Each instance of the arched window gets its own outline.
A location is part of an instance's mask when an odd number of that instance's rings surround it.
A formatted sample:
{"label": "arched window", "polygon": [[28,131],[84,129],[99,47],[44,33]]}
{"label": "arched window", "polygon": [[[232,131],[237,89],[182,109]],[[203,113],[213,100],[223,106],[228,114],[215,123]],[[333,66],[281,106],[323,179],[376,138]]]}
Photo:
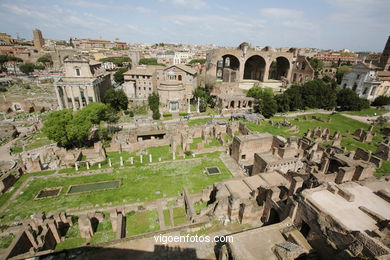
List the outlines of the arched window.
{"label": "arched window", "polygon": [[182,75],[178,75],[178,80],[181,81],[182,81]]}

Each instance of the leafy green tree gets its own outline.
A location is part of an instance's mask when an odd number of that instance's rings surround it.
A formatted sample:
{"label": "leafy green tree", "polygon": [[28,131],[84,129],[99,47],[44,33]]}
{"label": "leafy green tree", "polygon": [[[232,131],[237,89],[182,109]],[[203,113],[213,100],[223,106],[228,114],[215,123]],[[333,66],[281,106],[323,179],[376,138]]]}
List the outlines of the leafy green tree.
{"label": "leafy green tree", "polygon": [[139,60],[139,64],[144,65],[162,65],[166,66],[163,64],[158,63],[157,59],[155,58],[143,58]]}
{"label": "leafy green tree", "polygon": [[124,76],[123,74],[129,69],[127,68],[120,68],[119,70],[115,72],[113,76],[114,76],[114,81],[119,84],[123,84],[124,82]]}
{"label": "leafy green tree", "polygon": [[271,117],[277,112],[278,106],[274,97],[272,89],[268,88],[264,89],[260,87],[256,86],[248,90],[247,96],[250,97],[254,98],[254,111],[258,113],[261,113],[264,117],[269,118]]}
{"label": "leafy green tree", "polygon": [[200,105],[200,112],[204,112],[207,110],[207,106],[209,106],[212,108],[216,107],[215,106],[215,102],[213,98],[210,94],[210,89],[198,86],[193,92],[193,95],[197,103],[199,99]]}
{"label": "leafy green tree", "polygon": [[290,111],[294,111],[300,109],[304,109],[304,103],[302,97],[301,90],[300,92],[301,86],[297,85],[295,86],[293,86],[285,91],[284,94],[288,96],[289,100],[289,105]]}
{"label": "leafy green tree", "polygon": [[70,123],[72,120],[73,116],[70,110],[65,109],[63,110],[51,112],[44,121],[43,129],[42,129],[44,134],[51,140],[52,140],[56,142],[61,146],[66,147],[70,145],[70,141],[69,141],[66,128]]}
{"label": "leafy green tree", "polygon": [[110,113],[108,105],[102,103],[96,102],[91,102],[84,108],[78,111],[77,114],[79,118],[82,118],[82,120],[89,121],[93,124],[98,124],[102,121],[108,121],[110,117]]}
{"label": "leafy green tree", "polygon": [[23,63],[25,64],[21,64],[19,67],[20,71],[23,73],[28,75],[34,71],[34,69],[35,65],[32,63]]}
{"label": "leafy green tree", "polygon": [[122,67],[124,63],[130,63],[132,62],[131,58],[130,58],[126,56],[122,57],[109,57],[100,59],[101,62],[111,62],[120,67]]}
{"label": "leafy green tree", "polygon": [[158,111],[159,107],[159,95],[157,93],[153,93],[148,96],[148,104],[149,108],[153,111]]}
{"label": "leafy green tree", "polygon": [[109,105],[117,111],[122,110],[127,110],[128,106],[128,99],[126,95],[123,90],[119,90],[115,91],[114,89],[110,89],[106,91],[103,98],[103,102]]}
{"label": "leafy green tree", "polygon": [[262,97],[262,106],[260,109],[261,113],[264,117],[269,118],[273,116],[277,111],[277,109],[278,107],[271,89],[271,91],[267,91],[267,90],[263,92]]}
{"label": "leafy green tree", "polygon": [[67,136],[70,142],[71,147],[72,146],[79,147],[85,146],[88,142],[88,137],[90,133],[90,131],[92,127],[92,122],[88,120],[85,120],[85,119],[84,115],[79,110],[74,116],[72,120],[66,127]]}
{"label": "leafy green tree", "polygon": [[45,68],[45,66],[44,65],[36,64],[34,66],[34,70],[44,70]]}
{"label": "leafy green tree", "polygon": [[207,59],[193,59],[188,63],[190,64],[194,64],[198,63],[202,65],[205,64],[206,60]]}
{"label": "leafy green tree", "polygon": [[53,62],[52,61],[50,56],[41,56],[43,57],[39,57],[37,60],[37,62],[40,62],[45,64]]}
{"label": "leafy green tree", "polygon": [[369,107],[369,104],[367,100],[359,98],[359,96],[352,90],[347,88],[339,91],[337,95],[337,105],[341,107],[339,108],[342,110],[347,110],[358,111]]}
{"label": "leafy green tree", "polygon": [[324,67],[324,63],[320,60],[317,58],[311,58],[310,57],[309,62],[315,73],[316,78],[317,77],[319,73],[323,68]]}
{"label": "leafy green tree", "polygon": [[331,84],[326,83],[322,80],[317,79],[307,82],[303,85],[300,88],[302,99],[303,99],[304,107],[316,108],[327,109],[333,109],[336,105],[336,92],[334,88],[333,88]]}
{"label": "leafy green tree", "polygon": [[379,96],[376,98],[375,99],[372,104],[374,106],[383,106],[390,105],[390,97],[385,96],[381,95],[383,96]]}
{"label": "leafy green tree", "polygon": [[49,139],[57,142],[61,146],[69,148],[74,147],[81,147],[91,143],[90,139],[91,129],[93,125],[99,125],[101,121],[114,122],[117,118],[117,114],[115,111],[105,104],[92,102],[82,109],[73,114],[70,110],[66,109],[52,112],[45,118],[44,123],[43,131]]}
{"label": "leafy green tree", "polygon": [[282,113],[286,112],[290,110],[290,101],[289,96],[285,94],[280,94],[282,95],[277,95],[275,96],[275,100],[277,104],[278,108],[278,112],[282,112]]}
{"label": "leafy green tree", "polygon": [[152,117],[155,121],[156,120],[160,119],[161,115],[159,112],[159,95],[157,93],[153,93],[148,96],[148,105],[150,109],[151,109],[153,113],[152,112]]}

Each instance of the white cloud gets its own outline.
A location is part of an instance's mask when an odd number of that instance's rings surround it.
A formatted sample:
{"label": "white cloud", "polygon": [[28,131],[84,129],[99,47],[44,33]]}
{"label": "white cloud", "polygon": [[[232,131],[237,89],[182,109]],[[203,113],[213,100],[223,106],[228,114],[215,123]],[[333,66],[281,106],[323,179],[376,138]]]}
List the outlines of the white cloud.
{"label": "white cloud", "polygon": [[267,18],[268,21],[272,21],[272,23],[277,25],[283,27],[299,31],[313,31],[318,27],[312,21],[305,17],[305,13],[303,11],[294,9],[276,8],[260,8],[260,13],[263,17]]}
{"label": "white cloud", "polygon": [[290,9],[278,8],[264,8],[260,9],[260,14],[269,18],[276,19],[297,19],[302,17],[303,16],[303,12],[299,10]]}
{"label": "white cloud", "polygon": [[130,24],[123,25],[103,17],[95,15],[89,12],[79,13],[72,10],[55,6],[25,6],[9,4],[2,4],[1,7],[8,11],[7,13],[18,18],[18,22],[31,30],[34,26],[38,27],[45,32],[50,32],[56,35],[62,35],[65,39],[71,35],[63,35],[65,33],[78,34],[82,37],[96,37],[96,32],[109,32],[114,37],[121,36],[121,34],[126,34],[127,30],[138,31],[137,27]]}
{"label": "white cloud", "polygon": [[134,8],[136,9],[135,10],[140,13],[144,14],[148,14],[153,12],[153,10],[142,6],[138,6]]}
{"label": "white cloud", "polygon": [[181,8],[185,8],[198,10],[206,7],[207,5],[205,1],[203,0],[171,0],[171,3],[175,6]]}

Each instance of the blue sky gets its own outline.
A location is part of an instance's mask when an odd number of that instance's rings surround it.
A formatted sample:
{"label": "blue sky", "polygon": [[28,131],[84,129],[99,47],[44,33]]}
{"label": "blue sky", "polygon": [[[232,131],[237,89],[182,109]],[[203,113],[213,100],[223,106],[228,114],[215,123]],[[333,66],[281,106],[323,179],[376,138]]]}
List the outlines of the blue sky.
{"label": "blue sky", "polygon": [[314,47],[326,49],[339,49],[346,48],[354,50],[382,51],[388,36],[390,36],[390,0],[276,0],[272,1],[252,0],[248,1],[242,0],[130,0],[81,0],[77,1],[67,0],[0,0],[0,32],[5,32],[14,36],[18,35],[31,40],[33,28],[38,28],[42,30],[44,37],[59,39],[67,39],[71,37],[88,38],[113,40],[117,38],[123,41],[145,43],[167,42],[180,43],[211,43],[227,46],[236,46],[245,41],[254,45],[280,47]]}

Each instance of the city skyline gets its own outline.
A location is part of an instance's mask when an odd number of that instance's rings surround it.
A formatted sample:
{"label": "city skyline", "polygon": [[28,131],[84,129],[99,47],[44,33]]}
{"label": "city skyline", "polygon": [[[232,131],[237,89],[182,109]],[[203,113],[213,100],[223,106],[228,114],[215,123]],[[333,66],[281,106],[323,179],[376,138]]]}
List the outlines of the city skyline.
{"label": "city skyline", "polygon": [[40,0],[33,3],[22,0],[11,1],[5,0],[0,3],[0,30],[14,36],[18,35],[27,39],[32,39],[32,30],[39,27],[45,38],[64,39],[71,37],[113,40],[118,37],[121,41],[145,43],[168,42],[198,44],[215,44],[221,46],[236,46],[241,42],[245,41],[254,45],[278,47],[309,47],[336,50],[346,48],[355,51],[382,51],[383,45],[389,35],[390,16],[386,15],[390,7],[390,2],[382,0],[358,1],[325,0],[317,1],[315,5],[310,1],[268,3],[264,1],[247,1],[238,4],[233,1],[178,0],[134,1],[61,1],[55,2]]}

